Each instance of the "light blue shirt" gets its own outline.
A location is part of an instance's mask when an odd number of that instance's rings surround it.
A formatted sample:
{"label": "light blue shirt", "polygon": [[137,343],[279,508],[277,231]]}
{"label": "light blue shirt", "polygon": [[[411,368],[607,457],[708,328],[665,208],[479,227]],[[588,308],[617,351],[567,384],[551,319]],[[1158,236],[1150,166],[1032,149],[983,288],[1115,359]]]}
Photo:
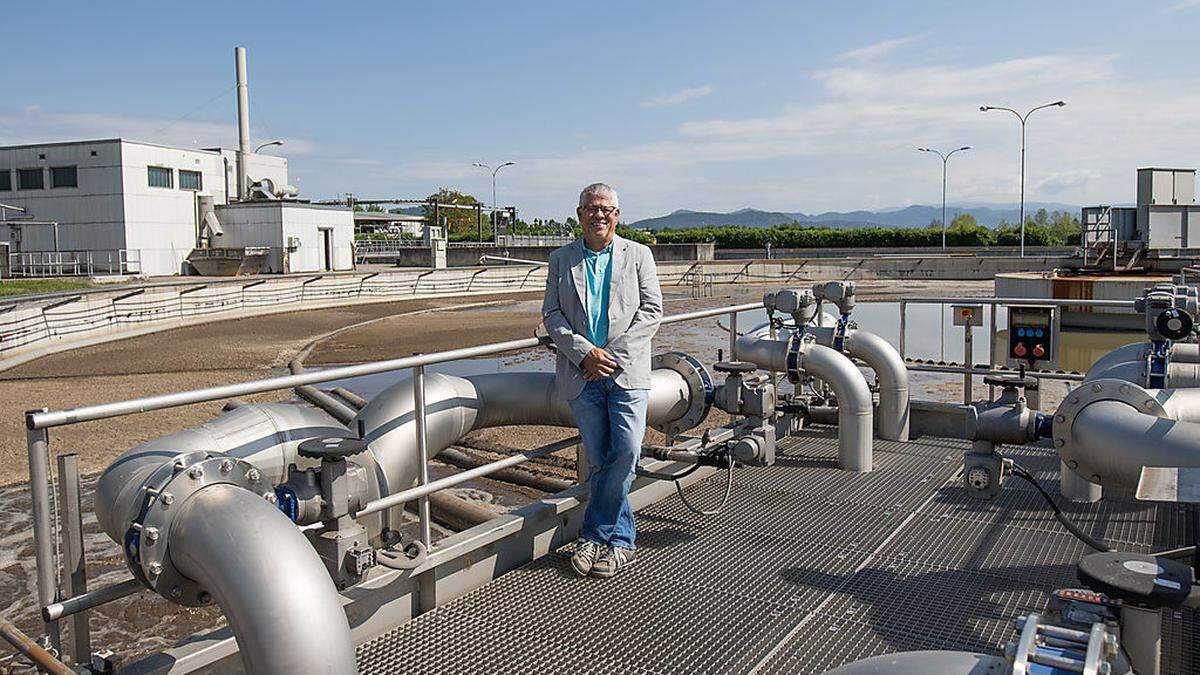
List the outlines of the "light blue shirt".
{"label": "light blue shirt", "polygon": [[602,348],[608,341],[609,324],[608,320],[609,292],[611,281],[611,263],[613,246],[611,242],[607,247],[598,252],[593,251],[584,244],[587,288],[587,311],[588,323],[586,336],[591,344]]}

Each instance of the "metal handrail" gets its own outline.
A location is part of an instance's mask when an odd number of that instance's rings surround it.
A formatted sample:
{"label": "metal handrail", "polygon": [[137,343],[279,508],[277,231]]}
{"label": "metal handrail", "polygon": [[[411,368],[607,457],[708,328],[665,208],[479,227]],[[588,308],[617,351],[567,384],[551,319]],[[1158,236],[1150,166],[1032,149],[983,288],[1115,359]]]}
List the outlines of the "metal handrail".
{"label": "metal handrail", "polygon": [[554,453],[582,442],[580,436],[576,435],[569,438],[540,447],[533,450],[526,451],[421,485],[371,501],[352,515],[357,519],[418,499],[424,498],[440,490],[452,487],[471,480],[489,475],[503,469],[518,465]]}
{"label": "metal handrail", "polygon": [[[122,401],[47,412],[37,411],[26,414],[27,429],[45,429],[53,427],[247,395],[342,379],[492,355],[549,344],[549,337],[540,336],[382,361],[285,376]],[[757,309],[762,303],[743,304],[664,317],[660,323],[667,324]]]}
{"label": "metal handrail", "polygon": [[1029,298],[1014,298],[996,297],[988,298],[959,296],[957,297],[917,297],[903,298],[899,302],[910,304],[953,304],[964,303],[990,305],[1017,305],[1021,306],[1036,305],[1103,307],[1133,307],[1134,300],[1102,299]]}

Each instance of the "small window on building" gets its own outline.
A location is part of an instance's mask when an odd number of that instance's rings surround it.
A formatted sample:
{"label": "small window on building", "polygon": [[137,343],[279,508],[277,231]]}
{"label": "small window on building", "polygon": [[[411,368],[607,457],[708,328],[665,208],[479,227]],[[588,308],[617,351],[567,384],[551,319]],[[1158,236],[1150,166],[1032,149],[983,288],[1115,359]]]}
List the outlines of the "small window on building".
{"label": "small window on building", "polygon": [[200,171],[181,170],[179,172],[179,187],[183,190],[202,190],[202,175]]}
{"label": "small window on building", "polygon": [[0,171],[0,191],[12,191],[12,184],[11,171],[4,169]]}
{"label": "small window on building", "polygon": [[18,189],[24,190],[39,189],[45,189],[43,169],[39,168],[34,169],[18,169]]}
{"label": "small window on building", "polygon": [[52,188],[73,187],[78,187],[77,174],[77,167],[73,166],[65,167],[52,167],[50,171]]}
{"label": "small window on building", "polygon": [[151,187],[171,188],[174,186],[173,177],[173,170],[169,168],[149,166],[148,169],[148,185]]}

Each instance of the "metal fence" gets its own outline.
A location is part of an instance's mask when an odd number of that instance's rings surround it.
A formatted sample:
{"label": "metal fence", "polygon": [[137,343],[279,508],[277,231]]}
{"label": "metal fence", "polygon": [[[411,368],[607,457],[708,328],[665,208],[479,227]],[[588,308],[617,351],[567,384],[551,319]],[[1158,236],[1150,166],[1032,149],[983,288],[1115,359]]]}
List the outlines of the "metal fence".
{"label": "metal fence", "polygon": [[12,253],[8,255],[9,274],[14,277],[35,278],[72,276],[125,275],[141,273],[140,249],[116,249],[112,250],[49,251],[36,251]]}
{"label": "metal fence", "polygon": [[0,357],[16,349],[51,340],[82,337],[86,333],[155,324],[161,324],[244,311],[269,311],[284,307],[377,301],[424,295],[481,292],[503,292],[544,287],[544,272],[541,267],[515,268],[461,268],[415,272],[316,275],[301,277],[204,280],[113,290],[55,294],[44,301],[0,304]]}

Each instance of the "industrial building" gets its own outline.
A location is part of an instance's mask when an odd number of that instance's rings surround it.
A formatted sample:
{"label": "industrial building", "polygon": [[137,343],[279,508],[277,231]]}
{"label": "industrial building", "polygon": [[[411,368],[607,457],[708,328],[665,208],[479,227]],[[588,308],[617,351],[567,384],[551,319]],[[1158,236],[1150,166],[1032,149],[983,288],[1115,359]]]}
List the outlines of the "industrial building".
{"label": "industrial building", "polygon": [[[6,220],[0,220],[0,240],[10,243],[10,254],[52,252],[92,252],[94,258],[115,256],[129,273],[152,275],[182,274],[183,262],[197,243],[197,195],[210,195],[218,205],[230,202],[231,185],[236,197],[236,151],[220,149],[184,149],[120,139],[97,140],[0,147],[0,202],[25,209],[26,222],[9,210]],[[287,185],[287,160],[277,156],[249,155],[248,171],[257,178],[267,178],[281,185]]]}
{"label": "industrial building", "polygon": [[[250,152],[245,52],[237,50],[239,149],[179,148],[118,138],[0,147],[0,252],[7,264],[0,267],[14,275],[129,274],[153,276],[200,273],[301,272],[353,269],[354,222],[350,209],[315,206],[296,200],[296,189],[288,184],[288,166],[286,158]],[[254,265],[227,263],[247,260],[247,252]]]}
{"label": "industrial building", "polygon": [[1200,207],[1195,200],[1196,169],[1162,168],[1147,167],[1137,169],[1136,203],[1133,207],[1100,206],[1082,208],[1083,244],[1087,251],[1095,251],[1098,256],[1116,250],[1118,258],[1125,254],[1132,256],[1171,257],[1200,250]]}

